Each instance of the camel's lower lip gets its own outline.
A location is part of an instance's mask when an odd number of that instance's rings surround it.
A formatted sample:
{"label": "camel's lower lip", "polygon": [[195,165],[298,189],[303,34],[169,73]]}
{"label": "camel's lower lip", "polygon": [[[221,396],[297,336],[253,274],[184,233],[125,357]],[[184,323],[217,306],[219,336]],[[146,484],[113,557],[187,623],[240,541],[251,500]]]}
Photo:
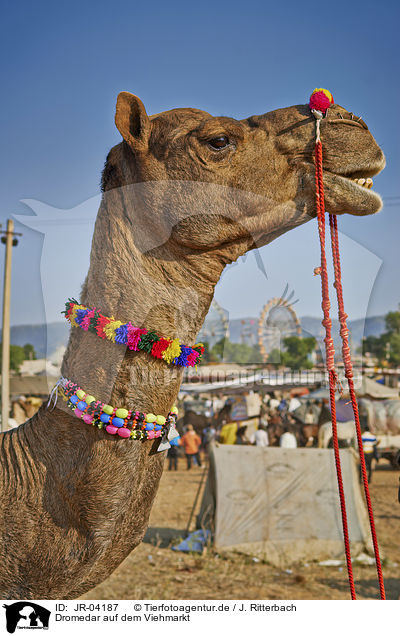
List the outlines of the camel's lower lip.
{"label": "camel's lower lip", "polygon": [[326,200],[333,213],[348,213],[363,216],[377,213],[381,209],[383,204],[380,195],[371,189],[372,183],[372,179],[365,185],[367,178],[359,176],[355,177],[354,174],[345,176],[325,170],[326,184],[325,192]]}
{"label": "camel's lower lip", "polygon": [[343,182],[347,187],[354,188],[354,191],[360,194],[360,190],[366,197],[370,196],[372,199],[381,201],[380,195],[371,189],[373,184],[372,179],[368,178],[356,178],[348,176],[344,176],[339,174],[334,173],[330,173],[332,177],[335,177]]}
{"label": "camel's lower lip", "polygon": [[[333,214],[350,214],[356,216],[366,216],[375,214],[381,210],[383,205],[381,197],[374,191],[365,186],[365,182],[360,186],[359,180],[367,179],[358,172],[349,173],[346,175],[337,173],[325,169],[323,174],[324,176],[324,194],[326,210]],[[315,189],[315,180],[313,186]]]}

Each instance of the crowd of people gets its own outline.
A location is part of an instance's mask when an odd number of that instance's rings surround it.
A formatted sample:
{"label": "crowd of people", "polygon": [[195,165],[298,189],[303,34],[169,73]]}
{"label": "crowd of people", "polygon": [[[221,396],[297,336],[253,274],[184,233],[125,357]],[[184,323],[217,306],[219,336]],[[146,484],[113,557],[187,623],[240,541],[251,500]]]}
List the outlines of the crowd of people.
{"label": "crowd of people", "polygon": [[[206,415],[195,426],[183,418],[180,427],[181,436],[173,441],[168,452],[169,470],[177,470],[179,453],[184,453],[187,470],[195,466],[202,466],[201,454],[207,457],[210,444],[217,442],[221,444],[240,445],[251,445],[260,447],[277,446],[286,449],[317,446],[320,426],[331,421],[331,416],[328,401],[300,400],[295,396],[274,394],[267,394],[260,398],[256,416],[247,417],[243,410],[244,419],[238,419],[237,415],[241,409],[237,399],[218,397]],[[365,424],[363,428],[363,438],[364,452],[369,481],[372,473],[372,460],[377,458],[376,448],[377,440]],[[239,399],[245,399],[246,395]],[[219,408],[215,409],[216,403]]]}
{"label": "crowd of people", "polygon": [[195,465],[201,466],[201,451],[207,456],[209,445],[214,442],[235,445],[253,445],[263,447],[278,445],[284,448],[296,448],[298,444],[298,425],[295,419],[291,414],[301,403],[297,398],[285,399],[267,395],[260,403],[258,415],[246,421],[233,419],[232,413],[234,402],[229,398],[224,401],[219,398],[220,410],[212,417],[208,417],[206,425],[196,432],[192,424],[183,424],[181,437],[175,440],[168,453],[169,461],[169,470],[176,470],[178,465],[179,448],[182,448],[186,459],[188,471]]}

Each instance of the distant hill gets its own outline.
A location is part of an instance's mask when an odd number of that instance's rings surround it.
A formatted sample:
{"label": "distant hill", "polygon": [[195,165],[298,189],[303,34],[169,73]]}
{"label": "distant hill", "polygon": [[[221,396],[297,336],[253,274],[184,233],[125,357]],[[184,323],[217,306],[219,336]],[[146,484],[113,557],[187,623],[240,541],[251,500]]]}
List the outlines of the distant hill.
{"label": "distant hill", "polygon": [[[38,358],[45,357],[47,351],[48,355],[53,354],[59,347],[67,344],[70,330],[70,325],[66,321],[50,323],[46,325],[20,325],[11,327],[11,343],[22,346],[27,343],[31,343],[36,350]],[[353,349],[359,346],[363,336],[379,336],[385,329],[385,321],[384,316],[367,317],[365,322],[361,319],[349,321]],[[239,343],[243,341],[242,336],[243,327],[242,320],[246,321],[244,337],[244,341],[250,344],[250,341],[257,342],[258,318],[249,318],[230,320],[229,325],[229,339],[233,342]],[[300,321],[304,336],[313,336],[320,340],[323,336],[322,331],[321,318],[305,316]],[[338,320],[332,320],[335,345],[339,343],[339,337]]]}
{"label": "distant hill", "polygon": [[[385,320],[384,316],[367,317],[365,320],[361,319],[353,320],[348,321],[348,325],[353,348],[359,347],[364,336],[379,336],[385,331]],[[305,316],[301,318],[300,321],[304,335],[311,335],[319,339],[324,337],[323,327],[319,318]],[[332,329],[335,345],[340,344],[339,324],[337,320],[332,320]]]}
{"label": "distant hill", "polygon": [[[373,316],[365,319],[367,320],[359,319],[348,322],[353,347],[357,348],[361,343],[363,336],[379,336],[385,331],[385,320],[384,316]],[[251,340],[257,343],[258,337],[258,318],[250,317],[232,320],[229,323],[229,339],[233,342],[239,342],[244,341],[250,343]],[[300,322],[304,336],[313,336],[319,340],[324,337],[322,324],[321,323],[322,317],[318,318],[309,316],[300,317]],[[339,325],[337,320],[332,320],[333,333],[335,344],[339,344],[340,340],[339,331]],[[244,326],[242,320],[246,321]],[[253,324],[249,323],[253,320]]]}
{"label": "distant hill", "polygon": [[22,325],[12,326],[10,332],[10,338],[11,344],[22,346],[30,342],[34,347],[38,358],[42,358],[46,356],[46,352],[50,355],[54,353],[58,347],[67,344],[70,328],[70,324],[66,322],[56,322],[45,325]]}

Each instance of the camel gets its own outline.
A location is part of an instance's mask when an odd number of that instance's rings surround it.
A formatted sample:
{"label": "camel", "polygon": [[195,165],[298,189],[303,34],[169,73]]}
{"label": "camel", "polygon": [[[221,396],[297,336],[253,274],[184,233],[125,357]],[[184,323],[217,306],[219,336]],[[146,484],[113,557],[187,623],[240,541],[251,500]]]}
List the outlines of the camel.
{"label": "camel", "polygon": [[[148,117],[141,99],[125,91],[118,95],[115,120],[123,140],[108,153],[102,179],[103,194],[94,230],[89,269],[82,291],[81,302],[119,320],[145,327],[163,335],[177,337],[187,345],[193,344],[212,300],[216,284],[225,266],[249,250],[267,244],[278,236],[315,217],[313,152],[316,126],[307,104],[293,106],[240,120],[217,116],[192,108],[178,108]],[[35,416],[19,427],[2,434],[0,445],[1,484],[0,509],[1,553],[0,594],[3,599],[75,598],[104,580],[143,539],[163,468],[165,452],[158,452],[158,442],[118,439],[77,419],[58,398],[55,408],[43,405]],[[62,376],[73,380],[99,400],[166,416],[175,401],[182,377],[182,369],[99,338],[80,329],[72,329],[62,366]],[[320,124],[324,145],[325,191],[327,209],[334,214],[350,213],[361,216],[378,212],[382,204],[379,195],[364,186],[384,167],[385,158],[364,122],[336,104]],[[74,257],[72,245],[68,258]]]}
{"label": "camel", "polygon": [[[337,432],[338,432],[339,447],[348,447],[352,446],[356,447],[356,434],[354,424],[354,419],[346,422],[338,422]],[[319,427],[318,436],[318,448],[333,448],[332,427],[332,422],[326,422]]]}

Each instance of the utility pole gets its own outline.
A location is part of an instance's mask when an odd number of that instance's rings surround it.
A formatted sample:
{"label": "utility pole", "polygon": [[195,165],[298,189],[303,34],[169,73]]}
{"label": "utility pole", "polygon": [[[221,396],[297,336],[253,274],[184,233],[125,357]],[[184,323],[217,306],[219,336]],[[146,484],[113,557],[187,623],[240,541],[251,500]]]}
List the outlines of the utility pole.
{"label": "utility pole", "polygon": [[7,230],[0,232],[1,236],[1,242],[6,244],[5,259],[3,297],[2,336],[2,358],[1,381],[1,431],[3,432],[8,429],[9,409],[9,397],[10,393],[9,386],[10,345],[10,309],[11,287],[11,273],[12,247],[18,245],[18,240],[16,236],[22,236],[18,233],[14,233],[14,224],[12,220],[8,218],[7,225]]}

